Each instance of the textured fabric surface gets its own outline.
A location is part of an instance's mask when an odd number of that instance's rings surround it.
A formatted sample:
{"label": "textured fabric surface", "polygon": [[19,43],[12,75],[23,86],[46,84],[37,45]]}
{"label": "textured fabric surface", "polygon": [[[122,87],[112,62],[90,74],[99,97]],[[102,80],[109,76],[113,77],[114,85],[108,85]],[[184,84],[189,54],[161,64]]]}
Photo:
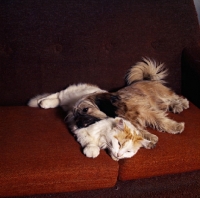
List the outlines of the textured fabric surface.
{"label": "textured fabric surface", "polygon": [[103,151],[100,154],[96,159],[91,159],[87,158],[82,154],[80,146],[66,128],[59,110],[45,110],[26,107],[0,107],[0,181],[0,197],[8,196],[26,195],[46,193],[64,192],[96,189],[110,187],[114,186],[117,180],[118,172],[118,163],[114,161]]}
{"label": "textured fabric surface", "polygon": [[185,129],[181,134],[173,135],[171,134],[158,132],[153,130],[148,130],[160,137],[156,147],[152,150],[142,149],[131,159],[122,160],[119,162],[120,166],[119,173],[119,179],[124,181],[133,179],[144,178],[161,175],[185,172],[189,171],[200,170],[200,110],[190,102],[190,108],[184,111],[179,114],[174,114],[170,113],[169,117],[170,117],[177,121],[181,122],[181,121],[185,122]]}
{"label": "textured fabric surface", "polygon": [[118,174],[118,163],[113,161],[104,151],[95,159],[87,159],[81,152],[80,146],[66,128],[63,122],[63,114],[59,109],[47,110],[38,109],[26,107],[0,107],[0,116],[1,120],[0,125],[0,184],[0,196],[13,195],[25,195],[49,193],[77,191],[96,189],[110,187],[114,186],[118,178],[121,180],[130,180],[169,174],[172,173],[178,173],[199,170],[200,166],[200,153],[199,149],[200,135],[200,127],[199,122],[200,116],[200,112],[198,108],[191,104],[189,109],[177,115],[170,114],[171,117],[178,121],[184,121],[186,124],[186,130],[180,135],[172,135],[165,133],[161,133],[150,130],[159,136],[159,141],[155,149],[151,150],[141,149],[133,158],[119,161],[119,177]]}
{"label": "textured fabric surface", "polygon": [[168,78],[169,86],[173,88],[177,93],[181,93],[181,55],[183,48],[190,44],[195,43],[200,40],[199,31],[199,26],[194,5],[192,0],[162,0],[156,1],[136,0],[132,1],[128,0],[104,0],[100,1],[96,0],[85,1],[79,0],[56,0],[41,1],[37,0],[21,1],[18,0],[14,1],[0,1],[0,105],[25,105],[28,99],[39,93],[48,92],[55,92],[63,89],[70,84],[82,82],[97,84],[102,88],[110,90],[122,87],[124,84],[124,76],[129,68],[143,57],[148,56],[155,59],[160,62],[165,62],[171,74]]}
{"label": "textured fabric surface", "polygon": [[161,176],[157,177],[153,177],[146,179],[140,179],[128,181],[118,181],[115,187],[110,188],[106,189],[101,189],[89,191],[73,192],[64,193],[46,194],[39,195],[27,196],[27,198],[87,198],[102,198],[100,197],[107,198],[127,198],[131,197],[136,198],[190,198],[200,198],[200,171],[195,171],[193,172],[184,173],[178,174]]}

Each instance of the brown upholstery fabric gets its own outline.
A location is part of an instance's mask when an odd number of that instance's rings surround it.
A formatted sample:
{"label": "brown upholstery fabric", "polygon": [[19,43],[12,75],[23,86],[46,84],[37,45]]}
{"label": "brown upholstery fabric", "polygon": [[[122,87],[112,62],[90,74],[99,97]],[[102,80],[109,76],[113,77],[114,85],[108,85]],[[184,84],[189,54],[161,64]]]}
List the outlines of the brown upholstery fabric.
{"label": "brown upholstery fabric", "polygon": [[0,107],[0,132],[1,136],[0,141],[0,184],[0,196],[23,195],[63,192],[86,190],[110,187],[114,186],[118,177],[121,180],[128,180],[189,171],[199,170],[200,164],[200,153],[199,149],[200,135],[200,127],[199,123],[200,117],[200,110],[190,102],[190,109],[186,110],[180,114],[170,114],[171,117],[178,121],[184,121],[186,125],[185,131],[179,135],[172,135],[165,133],[161,133],[151,130],[151,131],[159,136],[159,141],[155,149],[151,150],[141,149],[133,158],[119,161],[120,168],[118,176],[118,163],[113,161],[104,151],[95,159],[87,159],[81,152],[80,146],[66,128],[63,122],[63,115],[60,109],[45,110],[26,107]]}
{"label": "brown upholstery fabric", "polygon": [[104,151],[95,159],[86,158],[81,152],[80,146],[66,128],[59,110],[45,110],[26,107],[0,107],[0,181],[0,197],[9,196],[25,195],[47,193],[64,192],[86,190],[105,188],[114,186],[117,180],[118,172],[118,163],[112,160]]}
{"label": "brown upholstery fabric", "polygon": [[122,87],[124,84],[124,76],[129,68],[144,56],[148,56],[161,62],[165,62],[171,74],[168,78],[169,86],[173,88],[177,93],[181,93],[181,54],[184,47],[200,40],[199,27],[194,5],[192,0],[162,0],[156,1],[136,0],[132,1],[128,0],[104,0],[100,1],[96,0],[85,1],[79,0],[50,0],[46,1],[34,0],[25,1],[17,0],[15,1],[0,1],[0,82],[0,105],[25,105],[28,99],[39,93],[48,92],[54,92],[63,89],[70,84],[82,82],[97,84],[102,88],[110,90]]}
{"label": "brown upholstery fabric", "polygon": [[133,179],[144,178],[161,175],[168,174],[178,173],[190,171],[199,170],[200,168],[200,110],[190,102],[190,108],[186,110],[179,114],[174,114],[170,113],[170,117],[177,121],[181,121],[185,122],[185,131],[181,134],[173,135],[165,133],[158,132],[153,130],[149,130],[158,136],[159,140],[157,146],[152,150],[141,149],[133,158],[120,161],[119,178],[121,180],[129,180]]}

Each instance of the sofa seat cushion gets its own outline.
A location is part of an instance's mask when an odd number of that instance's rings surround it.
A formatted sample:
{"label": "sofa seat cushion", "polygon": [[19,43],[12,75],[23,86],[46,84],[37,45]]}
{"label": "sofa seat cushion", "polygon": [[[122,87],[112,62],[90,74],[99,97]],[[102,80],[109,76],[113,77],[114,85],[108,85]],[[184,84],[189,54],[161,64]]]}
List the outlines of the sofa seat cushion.
{"label": "sofa seat cushion", "polygon": [[190,108],[178,114],[169,113],[168,116],[177,121],[181,122],[185,122],[185,130],[180,134],[174,135],[166,133],[158,132],[151,129],[147,129],[152,133],[153,133],[159,137],[159,140],[156,147],[150,150],[144,149],[140,149],[139,151],[133,158],[120,161],[119,178],[121,180],[129,180],[141,178],[146,178],[154,176],[186,172],[197,170],[200,170],[200,110],[190,102]]}
{"label": "sofa seat cushion", "polygon": [[20,107],[0,107],[0,181],[0,197],[9,196],[16,196],[47,193],[77,191],[104,188],[111,187],[115,185],[118,175],[118,163],[114,161],[107,155],[105,151],[101,151],[100,156],[94,159],[87,158],[82,154],[80,145],[69,132],[63,121],[64,115],[60,109],[52,109],[46,110],[22,106]]}

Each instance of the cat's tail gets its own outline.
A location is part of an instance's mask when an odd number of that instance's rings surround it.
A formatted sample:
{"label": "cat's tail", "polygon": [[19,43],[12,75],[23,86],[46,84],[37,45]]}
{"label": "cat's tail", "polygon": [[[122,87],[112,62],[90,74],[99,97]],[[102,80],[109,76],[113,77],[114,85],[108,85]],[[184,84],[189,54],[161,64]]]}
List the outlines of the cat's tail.
{"label": "cat's tail", "polygon": [[154,60],[149,58],[142,58],[143,61],[139,62],[138,62],[133,66],[131,67],[126,76],[126,80],[127,84],[130,84],[137,81],[146,80],[159,81],[162,83],[166,82],[163,80],[168,74],[167,70],[164,65],[164,63],[158,63]]}
{"label": "cat's tail", "polygon": [[44,94],[38,95],[32,98],[31,98],[27,104],[28,106],[33,107],[39,107],[38,101],[43,98],[48,96],[49,95],[51,94],[45,93]]}

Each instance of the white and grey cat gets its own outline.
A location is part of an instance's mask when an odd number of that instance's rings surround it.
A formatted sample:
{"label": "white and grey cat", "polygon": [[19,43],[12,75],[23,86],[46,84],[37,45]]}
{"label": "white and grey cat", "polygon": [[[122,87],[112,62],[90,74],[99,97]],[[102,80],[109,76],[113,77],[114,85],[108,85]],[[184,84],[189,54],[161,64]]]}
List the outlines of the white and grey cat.
{"label": "white and grey cat", "polygon": [[104,119],[93,124],[85,128],[78,129],[74,131],[78,141],[83,148],[83,152],[87,157],[94,158],[98,156],[100,152],[100,149],[108,149],[109,153],[113,160],[117,160],[125,158],[130,158],[136,154],[138,150],[142,147],[148,148],[152,148],[152,142],[142,137],[139,131],[128,121],[121,118],[117,117],[115,118],[110,118]]}

